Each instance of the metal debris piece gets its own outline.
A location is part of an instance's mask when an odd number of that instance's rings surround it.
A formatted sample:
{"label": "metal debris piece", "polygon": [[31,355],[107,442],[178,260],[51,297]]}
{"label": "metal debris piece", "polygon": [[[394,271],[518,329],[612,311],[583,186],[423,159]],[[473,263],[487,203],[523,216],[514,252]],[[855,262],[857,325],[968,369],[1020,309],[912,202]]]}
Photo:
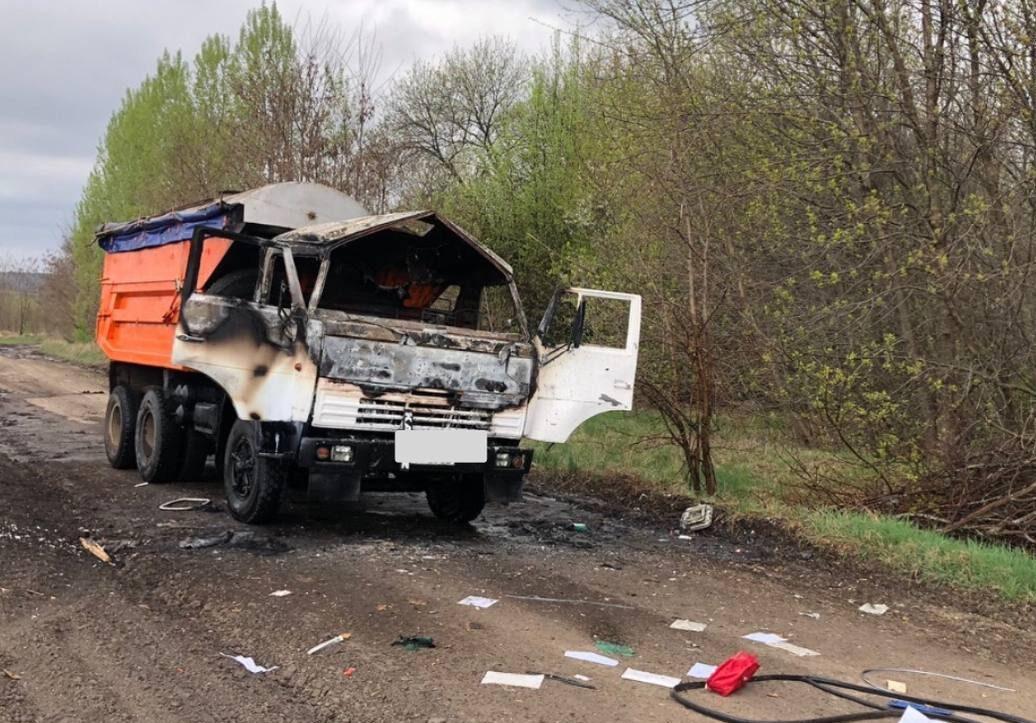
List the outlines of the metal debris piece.
{"label": "metal debris piece", "polygon": [[81,537],[80,542],[83,548],[98,559],[105,563],[112,564],[112,561],[109,555],[101,545],[85,537]]}
{"label": "metal debris piece", "polygon": [[162,511],[190,511],[200,509],[211,504],[210,498],[184,497],[180,497],[166,502],[159,505],[158,509]]}
{"label": "metal debris piece", "polygon": [[714,509],[711,504],[703,503],[691,506],[685,509],[680,519],[680,529],[686,532],[691,532],[703,530],[711,526],[713,519]]}

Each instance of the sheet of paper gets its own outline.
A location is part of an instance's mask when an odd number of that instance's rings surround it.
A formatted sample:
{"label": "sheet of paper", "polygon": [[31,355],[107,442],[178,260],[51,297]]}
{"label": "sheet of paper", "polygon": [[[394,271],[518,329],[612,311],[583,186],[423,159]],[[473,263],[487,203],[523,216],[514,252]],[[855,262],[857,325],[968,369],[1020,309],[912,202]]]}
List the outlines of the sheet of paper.
{"label": "sheet of paper", "polygon": [[592,679],[591,678],[587,676],[579,674],[576,674],[572,676],[572,677],[583,682],[588,682]]}
{"label": "sheet of paper", "polygon": [[743,636],[743,638],[768,645],[773,645],[774,643],[785,642],[784,638],[776,634],[763,632],[755,632]]}
{"label": "sheet of paper", "polygon": [[239,655],[235,656],[223,653],[219,654],[236,661],[244,667],[251,673],[255,674],[269,672],[276,670],[278,666],[269,667],[269,668],[263,666],[256,663],[253,658]]}
{"label": "sheet of paper", "polygon": [[799,657],[818,656],[818,652],[793,644],[787,641],[782,641],[768,644],[770,647],[783,650]]}
{"label": "sheet of paper", "polygon": [[673,688],[680,682],[679,678],[668,676],[627,668],[622,675],[622,679],[650,684],[668,688]]}
{"label": "sheet of paper", "polygon": [[584,651],[565,651],[565,657],[606,666],[614,667],[619,664],[618,660],[607,657],[594,652]]}
{"label": "sheet of paper", "polygon": [[482,609],[490,607],[498,602],[498,600],[485,597],[475,596],[468,596],[457,603],[461,605],[471,606]]}
{"label": "sheet of paper", "polygon": [[532,675],[507,673],[492,671],[488,671],[484,676],[481,682],[484,685],[498,685],[536,689],[540,688],[544,680],[544,675]]}
{"label": "sheet of paper", "polygon": [[705,630],[707,626],[706,624],[683,619],[677,619],[670,626],[670,628],[680,630],[695,632],[701,632]]}
{"label": "sheet of paper", "polygon": [[708,679],[714,673],[718,666],[706,664],[700,662],[696,662],[687,673],[688,677],[703,679]]}
{"label": "sheet of paper", "polygon": [[285,589],[283,590],[278,590],[270,593],[269,596],[278,597],[282,597],[286,596],[291,595],[291,591]]}
{"label": "sheet of paper", "polygon": [[932,723],[932,719],[912,707],[908,706],[900,718],[898,723]]}

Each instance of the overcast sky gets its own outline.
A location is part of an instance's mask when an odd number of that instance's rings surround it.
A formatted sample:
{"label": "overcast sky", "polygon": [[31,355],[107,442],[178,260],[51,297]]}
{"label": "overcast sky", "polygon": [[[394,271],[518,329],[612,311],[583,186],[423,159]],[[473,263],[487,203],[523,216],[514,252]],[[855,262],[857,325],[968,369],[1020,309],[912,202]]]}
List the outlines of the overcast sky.
{"label": "overcast sky", "polygon": [[[0,16],[6,29],[0,48],[0,261],[41,255],[59,247],[63,232],[70,226],[74,207],[94,160],[95,152],[109,118],[127,88],[136,86],[153,68],[163,49],[181,50],[191,59],[205,37],[216,32],[236,37],[247,10],[260,4],[255,0],[0,0]],[[524,50],[536,51],[550,44],[551,30],[570,19],[556,0],[302,0],[281,0],[277,3],[287,20],[327,17],[347,35],[359,25],[375,33],[382,54],[381,73],[389,74],[418,58],[429,58],[492,33],[509,37]]]}

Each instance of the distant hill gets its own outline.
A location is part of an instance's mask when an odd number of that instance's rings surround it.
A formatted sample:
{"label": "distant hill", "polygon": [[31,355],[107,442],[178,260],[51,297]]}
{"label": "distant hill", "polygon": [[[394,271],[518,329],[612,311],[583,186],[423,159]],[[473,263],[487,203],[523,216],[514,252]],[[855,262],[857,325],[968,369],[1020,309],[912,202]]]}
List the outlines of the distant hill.
{"label": "distant hill", "polygon": [[46,273],[32,272],[0,271],[0,291],[14,291],[32,293],[38,292],[42,287],[47,277]]}

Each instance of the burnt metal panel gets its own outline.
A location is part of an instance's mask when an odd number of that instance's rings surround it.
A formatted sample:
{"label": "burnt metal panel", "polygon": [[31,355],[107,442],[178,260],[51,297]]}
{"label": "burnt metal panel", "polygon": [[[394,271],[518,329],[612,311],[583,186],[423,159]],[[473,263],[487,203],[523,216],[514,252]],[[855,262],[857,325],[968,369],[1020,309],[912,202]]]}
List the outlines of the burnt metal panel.
{"label": "burnt metal panel", "polygon": [[533,366],[533,359],[517,357],[506,350],[494,355],[433,346],[421,346],[411,343],[388,343],[363,339],[328,336],[324,341],[320,367],[320,377],[350,382],[360,387],[369,395],[381,392],[426,389],[443,390],[455,398],[458,403],[475,408],[498,409],[522,404],[529,395]]}

